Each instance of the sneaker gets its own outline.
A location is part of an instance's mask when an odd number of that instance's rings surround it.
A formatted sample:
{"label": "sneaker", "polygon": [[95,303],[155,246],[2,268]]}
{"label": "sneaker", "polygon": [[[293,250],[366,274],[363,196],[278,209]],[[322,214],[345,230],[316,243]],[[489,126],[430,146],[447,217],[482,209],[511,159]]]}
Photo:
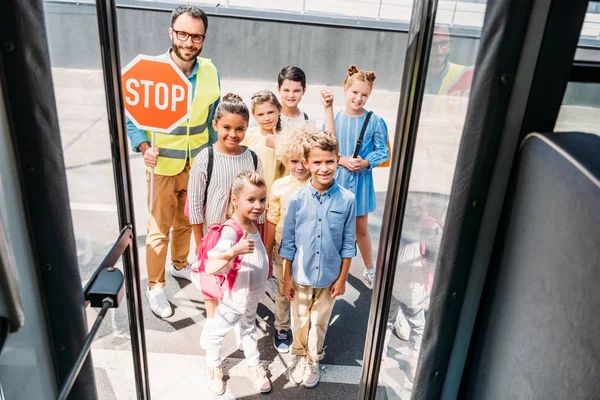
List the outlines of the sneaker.
{"label": "sneaker", "polygon": [[319,363],[318,361],[307,360],[304,376],[303,382],[304,386],[308,388],[312,388],[316,386],[319,382],[320,378]]}
{"label": "sneaker", "polygon": [[163,288],[147,288],[146,295],[151,309],[154,314],[161,318],[167,318],[173,315],[173,311],[169,302],[167,300]]}
{"label": "sneaker", "polygon": [[216,395],[222,395],[225,391],[225,386],[223,380],[223,374],[222,370],[220,366],[216,367],[206,367],[205,371],[206,379],[206,385],[210,392]]}
{"label": "sneaker", "polygon": [[370,269],[366,269],[365,267],[365,269],[363,272],[363,276],[369,285],[373,286],[375,278],[375,268]]}
{"label": "sneaker", "polygon": [[262,365],[258,365],[253,367],[248,367],[248,375],[252,381],[254,388],[262,393],[267,393],[271,391],[271,383]]}
{"label": "sneaker", "polygon": [[186,265],[188,266],[178,269],[173,265],[172,266],[171,271],[171,275],[177,278],[184,279],[190,281],[191,281],[191,264]]}
{"label": "sneaker", "polygon": [[306,357],[302,356],[296,355],[293,360],[288,370],[289,379],[296,384],[299,385],[303,383],[307,361],[306,363]]}
{"label": "sneaker", "polygon": [[291,330],[281,330],[275,332],[273,339],[273,343],[276,350],[280,353],[288,353],[290,349],[292,342],[292,335]]}
{"label": "sneaker", "polygon": [[404,341],[408,341],[409,340],[410,332],[410,326],[404,315],[400,313],[398,313],[396,320],[394,323],[395,332],[398,338]]}

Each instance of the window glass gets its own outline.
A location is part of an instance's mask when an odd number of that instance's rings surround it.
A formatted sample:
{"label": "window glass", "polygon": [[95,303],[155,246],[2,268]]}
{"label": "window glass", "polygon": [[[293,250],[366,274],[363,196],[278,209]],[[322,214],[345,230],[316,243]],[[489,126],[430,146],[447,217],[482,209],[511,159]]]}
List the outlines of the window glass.
{"label": "window glass", "polygon": [[[473,75],[473,66],[478,50],[478,40],[456,36],[446,24],[440,24],[438,19],[435,28],[425,85],[425,94],[422,106],[402,232],[385,342],[384,355],[380,372],[378,396],[390,398],[410,398],[426,322],[440,244],[444,231],[445,220],[457,156],[464,123]],[[476,4],[484,8],[486,4]]]}
{"label": "window glass", "polygon": [[591,61],[600,62],[600,1],[589,1],[588,8],[581,31],[579,45],[575,56],[575,60],[582,61]]}
{"label": "window glass", "polygon": [[[46,2],[44,6],[46,34],[48,38],[53,80],[66,173],[79,268],[83,287],[92,276],[120,234],[118,219],[103,74],[95,4],[74,5]],[[136,392],[129,329],[127,305],[125,296],[119,308],[109,310],[94,341],[91,352],[99,399],[136,398]],[[99,310],[87,306],[86,311],[89,331],[95,321]],[[122,269],[120,260],[116,267]]]}
{"label": "window glass", "polygon": [[600,126],[597,121],[600,121],[600,84],[592,83],[585,83],[569,82],[563,101],[555,127],[555,131],[573,131],[600,134]]}

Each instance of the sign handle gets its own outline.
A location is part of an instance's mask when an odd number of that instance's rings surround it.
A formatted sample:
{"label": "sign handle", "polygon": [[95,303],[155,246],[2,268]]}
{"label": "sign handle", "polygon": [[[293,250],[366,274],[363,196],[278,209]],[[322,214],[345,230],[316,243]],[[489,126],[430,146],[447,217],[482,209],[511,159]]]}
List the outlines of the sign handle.
{"label": "sign handle", "polygon": [[[154,190],[154,175],[155,177],[154,171],[154,167],[151,168],[150,185],[150,200],[149,211],[153,211]],[[151,147],[152,151],[154,150],[155,146],[155,133],[153,130],[152,132]]]}

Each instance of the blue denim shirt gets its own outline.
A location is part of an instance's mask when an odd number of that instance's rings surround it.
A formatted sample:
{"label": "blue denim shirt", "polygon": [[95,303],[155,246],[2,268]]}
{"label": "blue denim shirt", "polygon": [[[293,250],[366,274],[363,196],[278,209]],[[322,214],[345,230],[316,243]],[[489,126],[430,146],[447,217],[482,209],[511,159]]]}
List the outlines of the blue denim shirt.
{"label": "blue denim shirt", "polygon": [[326,288],[333,284],[340,276],[342,258],[351,258],[356,256],[356,211],[354,194],[335,183],[323,195],[309,183],[298,190],[290,199],[284,222],[282,242],[279,251],[280,256],[292,262],[292,276],[295,282],[302,285],[308,285],[314,288]]}
{"label": "blue denim shirt", "polygon": [[[136,152],[139,152],[138,147],[144,142],[150,143],[145,130],[138,129],[136,126],[129,118],[126,118],[126,122],[127,134],[131,142],[132,149]],[[214,103],[209,106],[209,111],[207,119],[208,124],[209,142],[211,144],[217,141],[217,135],[213,128],[212,123],[216,109],[221,99],[217,99]],[[191,93],[195,93],[197,73],[199,68],[197,61],[190,75],[187,77],[193,87]],[[218,82],[220,88],[220,78],[217,72]],[[166,54],[170,58],[170,49]]]}

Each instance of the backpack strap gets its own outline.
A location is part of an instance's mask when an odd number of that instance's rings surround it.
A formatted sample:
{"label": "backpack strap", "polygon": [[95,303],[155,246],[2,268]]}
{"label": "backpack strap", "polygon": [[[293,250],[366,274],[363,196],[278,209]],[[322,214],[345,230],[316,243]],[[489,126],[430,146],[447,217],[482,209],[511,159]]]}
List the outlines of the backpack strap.
{"label": "backpack strap", "polygon": [[[241,267],[241,260],[243,256],[239,256],[234,258],[232,267],[226,278],[230,292],[232,291],[237,275],[237,273]],[[236,235],[236,244],[240,241],[243,236],[243,232],[239,224],[234,219],[230,218],[230,219],[223,223],[222,226],[227,226],[231,228],[235,231]]]}
{"label": "backpack strap", "polygon": [[212,145],[208,147],[208,155],[207,172],[207,176],[204,195],[204,204],[207,204],[207,200],[208,190],[210,183],[214,162],[214,150],[212,146]]}
{"label": "backpack strap", "polygon": [[254,169],[256,172],[258,168],[258,160],[257,155],[254,151],[250,150],[253,159]]}
{"label": "backpack strap", "polygon": [[353,156],[353,158],[356,158],[360,149],[370,118],[373,112],[369,111],[366,115],[359,137],[357,142]]}

